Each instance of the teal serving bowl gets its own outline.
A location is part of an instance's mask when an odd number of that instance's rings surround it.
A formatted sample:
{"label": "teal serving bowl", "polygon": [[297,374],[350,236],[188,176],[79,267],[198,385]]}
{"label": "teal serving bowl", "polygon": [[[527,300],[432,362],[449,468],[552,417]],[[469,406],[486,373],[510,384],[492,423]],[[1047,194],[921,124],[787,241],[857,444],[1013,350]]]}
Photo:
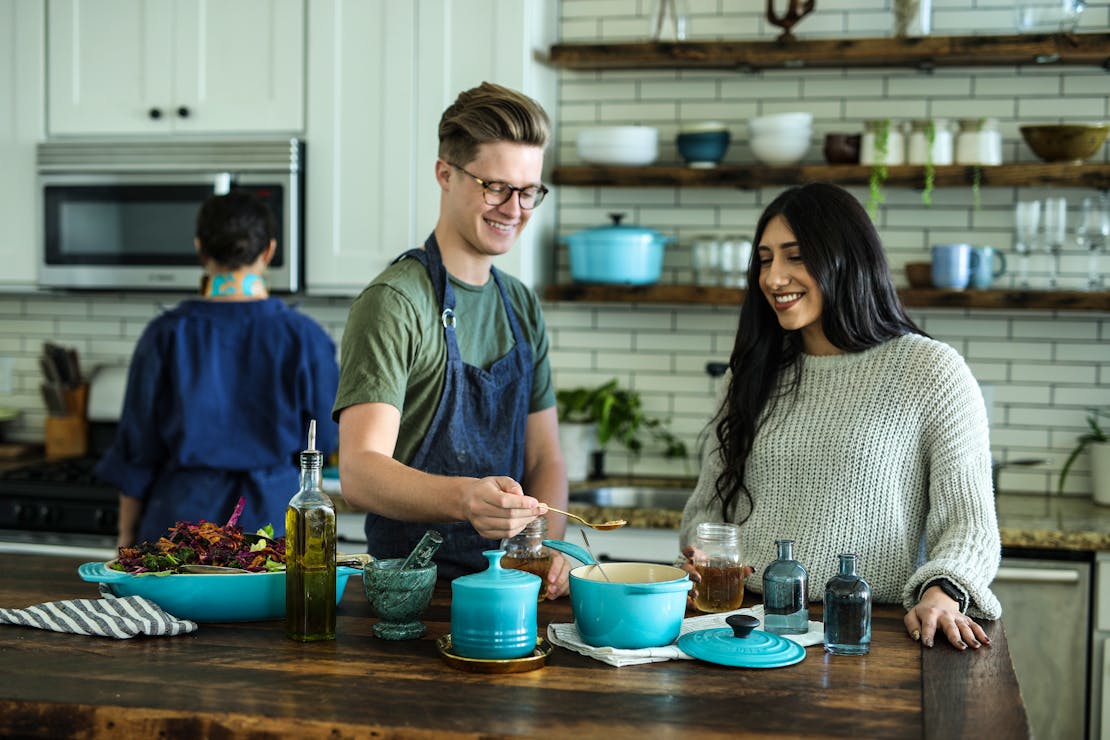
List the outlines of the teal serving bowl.
{"label": "teal serving bowl", "polygon": [[[254,573],[188,574],[155,575],[151,574],[130,574],[112,569],[105,562],[90,562],[80,565],[77,572],[84,581],[105,584],[112,594],[119,597],[140,596],[147,598],[175,617],[200,622],[231,622],[271,620],[285,618],[285,573],[281,571]],[[336,602],[340,601],[349,576],[360,572],[354,568],[340,565],[337,569]]]}
{"label": "teal serving bowl", "polygon": [[730,145],[730,133],[726,130],[683,131],[677,135],[675,141],[677,150],[690,168],[715,168],[724,157]]}

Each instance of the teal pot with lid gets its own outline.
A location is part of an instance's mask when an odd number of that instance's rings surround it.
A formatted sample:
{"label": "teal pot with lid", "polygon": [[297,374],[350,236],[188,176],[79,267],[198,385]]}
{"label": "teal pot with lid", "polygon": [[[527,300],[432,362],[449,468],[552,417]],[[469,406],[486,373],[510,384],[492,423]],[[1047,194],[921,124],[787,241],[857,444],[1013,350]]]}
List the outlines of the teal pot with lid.
{"label": "teal pot with lid", "polygon": [[583,547],[560,540],[545,540],[544,544],[585,564],[571,570],[569,578],[571,604],[577,629],[583,641],[592,646],[637,649],[669,645],[678,638],[685,613],[688,593],[692,586],[688,574],[680,568],[661,564],[634,562],[603,563],[600,567]]}
{"label": "teal pot with lid", "polygon": [[452,581],[451,622],[451,640],[454,651],[466,658],[493,660],[515,659],[530,655],[535,649],[537,638],[537,606],[541,580],[538,576],[518,570],[502,568],[500,563],[505,550],[490,550],[482,552],[489,562],[488,568],[481,572],[456,578]]}
{"label": "teal pot with lid", "polygon": [[569,249],[571,276],[576,282],[633,285],[650,285],[659,281],[662,269],[665,247],[673,238],[651,229],[620,224],[624,214],[614,213],[610,215],[612,224],[580,231],[563,238]]}

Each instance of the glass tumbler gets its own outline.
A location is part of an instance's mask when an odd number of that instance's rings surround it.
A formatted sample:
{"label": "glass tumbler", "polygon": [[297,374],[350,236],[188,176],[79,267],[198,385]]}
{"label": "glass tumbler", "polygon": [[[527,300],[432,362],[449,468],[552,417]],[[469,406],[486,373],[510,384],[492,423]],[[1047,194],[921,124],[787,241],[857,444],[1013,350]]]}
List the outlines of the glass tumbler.
{"label": "glass tumbler", "polygon": [[1012,276],[1013,287],[1027,289],[1031,287],[1030,274],[1030,253],[1034,248],[1040,224],[1041,205],[1040,201],[1020,201],[1015,204],[1014,226],[1015,230],[1014,250],[1016,257],[1015,261],[1017,268]]}
{"label": "glass tumbler", "polygon": [[1078,247],[1088,254],[1088,265],[1086,286],[1088,290],[1095,291],[1105,289],[1102,260],[1105,252],[1110,244],[1110,196],[1104,195],[1100,198],[1088,197],[1083,200],[1079,220],[1075,229],[1075,238]]}
{"label": "glass tumbler", "polygon": [[1066,237],[1067,225],[1067,200],[1062,197],[1044,198],[1042,215],[1043,235],[1042,245],[1043,249],[1046,275],[1045,284],[1049,289],[1056,289],[1059,285],[1059,269],[1060,253]]}

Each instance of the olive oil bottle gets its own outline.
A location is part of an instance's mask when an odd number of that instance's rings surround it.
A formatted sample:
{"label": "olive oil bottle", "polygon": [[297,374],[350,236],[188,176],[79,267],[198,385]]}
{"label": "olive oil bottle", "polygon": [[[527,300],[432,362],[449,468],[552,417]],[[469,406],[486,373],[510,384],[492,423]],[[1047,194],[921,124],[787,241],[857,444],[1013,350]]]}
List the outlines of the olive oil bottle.
{"label": "olive oil bottle", "polygon": [[323,453],[315,449],[316,421],[312,420],[309,427],[308,448],[300,453],[301,484],[299,492],[290,500],[286,513],[286,631],[289,638],[303,642],[334,639],[336,620],[336,519],[334,507],[329,497],[323,493],[321,486]]}

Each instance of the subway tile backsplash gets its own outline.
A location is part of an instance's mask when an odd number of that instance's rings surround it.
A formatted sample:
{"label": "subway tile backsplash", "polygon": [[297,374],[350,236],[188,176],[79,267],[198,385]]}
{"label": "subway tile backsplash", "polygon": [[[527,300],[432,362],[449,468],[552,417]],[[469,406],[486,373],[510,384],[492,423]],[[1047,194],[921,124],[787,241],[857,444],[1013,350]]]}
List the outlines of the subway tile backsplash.
{"label": "subway tile backsplash", "polygon": [[[861,131],[863,118],[997,117],[1004,137],[1004,161],[1036,161],[1017,131],[1023,122],[1110,120],[1110,77],[1099,67],[1026,66],[1018,68],[941,68],[929,74],[907,69],[734,71],[682,70],[562,71],[560,78],[555,145],[549,155],[561,164],[579,163],[574,142],[578,130],[593,125],[640,123],[660,128],[660,162],[678,161],[672,138],[684,121],[723,120],[734,136],[726,163],[751,163],[745,119],[766,113],[806,109],[816,114],[814,138],[806,161],[822,162],[821,141],[827,131]],[[996,460],[1042,459],[1043,465],[1003,470],[1000,486],[1007,491],[1055,492],[1059,471],[1092,406],[1110,406],[1110,317],[1107,313],[930,309],[911,309],[910,314],[929,334],[961,351],[992,398],[992,447]],[[728,361],[736,325],[737,306],[596,305],[548,301],[545,306],[551,340],[551,359],[558,387],[599,384],[613,377],[642,392],[647,413],[671,420],[672,428],[695,449],[714,410],[720,381],[705,374],[706,361]],[[12,435],[20,439],[41,440],[43,420],[37,357],[45,339],[77,347],[86,365],[125,364],[145,323],[180,295],[44,294],[0,295],[0,357],[14,358],[11,393],[0,394],[0,406],[16,406],[25,412]],[[700,233],[750,234],[761,210],[779,190],[559,187],[552,201],[562,235],[608,222],[610,212],[625,212],[626,222],[658,229],[678,239],[667,251],[663,280],[690,283],[690,243]],[[1011,256],[1013,204],[1020,199],[1065,195],[1074,220],[1082,198],[1098,193],[1074,188],[981,188],[977,208],[970,187],[936,189],[928,209],[916,190],[886,187],[877,220],[897,283],[904,285],[904,263],[927,260],[929,245],[959,240],[993,245]],[[652,0],[562,0],[560,33],[565,42],[623,41],[646,38]],[[780,31],[764,21],[764,0],[688,0],[690,39],[773,39]],[[891,28],[890,0],[826,0],[794,29],[800,38],[888,35]],[[1000,0],[934,1],[934,33],[1013,33],[1011,5]],[[637,460],[615,449],[606,456],[609,472],[649,475],[696,475],[698,461],[668,461],[649,450]],[[349,299],[297,298],[301,308],[324,325],[338,343],[344,327]],[[1065,283],[1073,288],[1085,281],[1086,257],[1073,243],[1061,259]],[[1110,4],[1093,2],[1084,15],[1080,31],[1105,31],[1110,23]],[[1090,484],[1085,456],[1068,479],[1067,495],[1089,495]],[[552,250],[559,280],[570,278],[564,247]],[[855,186],[849,189],[863,202],[868,188]],[[1109,146],[1104,146],[1096,158],[1107,162]]]}

